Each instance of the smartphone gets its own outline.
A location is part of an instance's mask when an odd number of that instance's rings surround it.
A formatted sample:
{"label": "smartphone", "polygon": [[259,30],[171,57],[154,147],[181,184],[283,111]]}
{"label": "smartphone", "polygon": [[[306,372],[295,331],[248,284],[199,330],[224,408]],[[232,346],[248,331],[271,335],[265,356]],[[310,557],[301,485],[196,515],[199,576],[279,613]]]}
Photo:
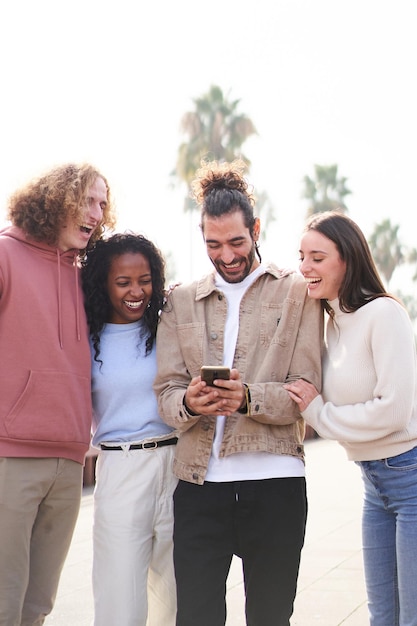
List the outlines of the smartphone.
{"label": "smartphone", "polygon": [[219,379],[230,380],[230,368],[225,366],[201,366],[201,379],[205,381],[209,386],[215,386],[213,383],[214,380]]}

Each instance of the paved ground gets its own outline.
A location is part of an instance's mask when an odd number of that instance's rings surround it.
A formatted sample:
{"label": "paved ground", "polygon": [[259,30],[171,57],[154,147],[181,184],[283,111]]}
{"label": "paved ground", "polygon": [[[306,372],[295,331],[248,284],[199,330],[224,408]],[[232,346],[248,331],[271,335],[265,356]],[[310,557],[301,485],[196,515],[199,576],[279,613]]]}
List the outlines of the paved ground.
{"label": "paved ground", "polygon": [[[362,496],[362,488],[359,470],[353,463],[347,461],[343,449],[336,443],[316,439],[306,441],[306,457],[309,505],[309,513],[305,545],[303,549],[297,596],[291,626],[366,626],[368,622],[361,553],[360,523]],[[72,545],[62,575],[55,608],[45,622],[45,626],[91,626],[93,613],[90,577],[91,571],[91,556],[92,488],[85,488],[79,517]],[[240,562],[237,558],[233,562],[228,581],[227,603],[228,607],[227,626],[244,626],[243,592]]]}

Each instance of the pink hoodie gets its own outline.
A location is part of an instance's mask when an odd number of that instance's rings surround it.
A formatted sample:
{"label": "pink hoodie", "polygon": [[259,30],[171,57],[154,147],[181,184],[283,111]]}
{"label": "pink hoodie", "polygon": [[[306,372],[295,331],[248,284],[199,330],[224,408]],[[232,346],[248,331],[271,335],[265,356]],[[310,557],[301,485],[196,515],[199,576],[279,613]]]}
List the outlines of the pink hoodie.
{"label": "pink hoodie", "polygon": [[63,457],[82,463],[89,446],[92,414],[91,401],[90,352],[77,257],[77,251],[73,250],[64,253],[51,246],[28,239],[21,229],[13,226],[0,231],[0,457]]}

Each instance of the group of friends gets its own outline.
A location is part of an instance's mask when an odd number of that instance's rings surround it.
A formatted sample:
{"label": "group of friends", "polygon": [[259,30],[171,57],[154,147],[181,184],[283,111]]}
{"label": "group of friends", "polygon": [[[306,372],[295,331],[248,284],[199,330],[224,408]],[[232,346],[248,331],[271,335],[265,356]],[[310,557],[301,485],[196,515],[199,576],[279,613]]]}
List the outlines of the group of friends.
{"label": "group of friends", "polygon": [[[229,163],[205,162],[197,172],[191,189],[201,212],[201,232],[213,272],[194,282],[166,289],[164,256],[144,235],[129,232],[112,234],[117,220],[108,181],[94,166],[68,164],[54,168],[11,195],[8,208],[9,224],[0,234],[0,626],[40,626],[54,606],[60,574],[70,545],[80,506],[84,457],[91,444],[98,449],[93,524],[94,626],[224,626],[226,619],[226,581],[234,554],[242,559],[247,626],[290,626],[307,518],[307,497],[303,440],[307,423],[321,436],[338,441],[361,470],[364,485],[363,550],[370,626],[417,626],[417,382],[415,338],[409,317],[403,304],[385,290],[362,231],[354,221],[337,211],[312,215],[301,234],[298,272],[262,262],[259,246],[260,224],[241,160]],[[207,384],[200,375],[202,366],[228,366],[231,377]]]}

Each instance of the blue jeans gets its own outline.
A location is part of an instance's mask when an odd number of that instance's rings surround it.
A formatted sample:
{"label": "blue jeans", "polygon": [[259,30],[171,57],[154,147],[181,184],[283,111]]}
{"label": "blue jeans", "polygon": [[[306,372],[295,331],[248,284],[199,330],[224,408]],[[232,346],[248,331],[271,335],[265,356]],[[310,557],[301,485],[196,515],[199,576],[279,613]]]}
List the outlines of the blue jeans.
{"label": "blue jeans", "polygon": [[238,555],[242,560],[246,601],[246,626],[289,626],[296,590],[301,551],[304,539],[307,511],[306,485],[304,477],[283,478],[220,483],[206,482],[201,486],[179,480],[174,496],[174,560],[177,584],[177,597],[178,601],[177,626],[224,626],[226,619],[226,581],[233,555]]}
{"label": "blue jeans", "polygon": [[362,526],[365,575],[371,626],[417,626],[417,447],[411,450],[396,456],[381,460],[360,462],[365,491]]}

